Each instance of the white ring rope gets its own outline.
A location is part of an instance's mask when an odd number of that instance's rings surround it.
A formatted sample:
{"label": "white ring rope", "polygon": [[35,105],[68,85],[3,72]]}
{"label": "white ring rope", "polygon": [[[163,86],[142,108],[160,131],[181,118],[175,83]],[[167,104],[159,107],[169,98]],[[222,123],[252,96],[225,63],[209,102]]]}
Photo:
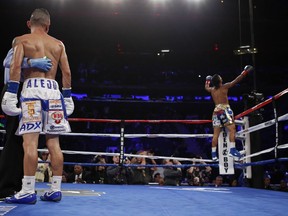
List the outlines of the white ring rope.
{"label": "white ring rope", "polygon": [[[259,124],[245,129],[237,132],[236,135],[237,136],[243,135],[249,133],[254,132],[254,131],[269,127],[275,124],[275,119],[267,121],[263,123],[261,123]],[[288,120],[288,113],[278,118],[278,121],[283,121]]]}
{"label": "white ring rope", "polygon": [[[115,153],[99,152],[94,152],[78,151],[62,150],[62,153],[67,154],[74,154],[89,155],[93,155],[93,156],[97,155],[112,156],[116,156],[121,154],[119,153]],[[37,150],[40,151],[42,149]],[[46,151],[48,150],[46,148]],[[42,151],[44,151],[45,151],[45,150],[43,150]]]}
{"label": "white ring rope", "polygon": [[[166,138],[208,138],[213,137],[213,134],[124,134],[124,138],[137,138],[141,137],[150,138],[161,138],[159,137]],[[157,156],[142,155],[128,154],[123,153],[125,157],[140,157],[154,159],[172,159],[180,161],[204,162],[213,162],[212,160],[208,159],[184,158],[177,157]],[[273,119],[242,130],[236,133],[236,137],[242,139],[246,134],[269,127],[275,124],[277,120]],[[63,136],[85,136],[90,137],[94,136],[103,137],[109,137],[120,138],[121,134],[94,133],[64,133]],[[72,154],[99,155],[112,156],[116,155],[120,155],[120,153],[95,152],[75,151],[61,150],[65,154]],[[276,149],[284,149],[288,148],[288,144],[285,144],[270,148],[253,154],[244,156],[243,159],[251,158],[263,154],[271,152]],[[288,113],[279,117],[278,116],[278,121],[284,121],[288,120]],[[244,125],[246,121],[240,120],[235,120],[235,123],[239,125]],[[47,151],[47,149],[38,149],[39,152],[43,151]],[[0,133],[6,133],[6,130],[0,130]],[[1,151],[4,147],[0,147]]]}
{"label": "white ring rope", "polygon": [[[200,162],[213,162],[212,160],[208,159],[187,158],[178,157],[158,156],[145,155],[129,154],[124,153],[124,157],[137,157],[153,159],[169,159],[181,161],[185,161]],[[93,155],[114,156],[120,155],[120,153],[115,153],[97,152],[92,152],[80,151],[76,151],[62,150],[62,153],[67,154],[74,154],[89,155]],[[40,152],[47,151],[47,149],[39,149],[38,151]]]}
{"label": "white ring rope", "polygon": [[[137,138],[141,137],[154,138],[162,137],[167,138],[208,138],[213,137],[213,134],[124,134],[125,139],[126,138]],[[236,135],[239,139],[240,138],[244,135],[264,128],[269,127],[275,124],[275,119],[273,119],[248,128],[237,132]],[[120,138],[120,134],[116,134],[98,133],[64,133],[63,136],[92,136],[109,137]],[[287,114],[283,115],[278,118],[278,121],[283,121],[288,120],[288,112]],[[6,130],[0,130],[1,133],[6,133]],[[243,121],[237,121],[237,122],[242,124]]]}
{"label": "white ring rope", "polygon": [[[213,160],[207,159],[187,158],[178,157],[158,156],[141,155],[133,154],[128,154],[124,153],[124,156],[127,157],[139,157],[153,159],[169,159],[181,161],[203,162],[213,162]],[[116,156],[121,154],[119,153],[114,153],[100,152],[96,152],[78,151],[62,150],[62,153],[65,154],[76,154],[87,155],[91,155],[96,156],[94,155],[112,156]],[[261,155],[262,154],[268,153],[273,151],[275,147],[274,147],[249,155],[248,155],[242,158],[245,158],[243,159],[250,158]],[[288,142],[287,144],[280,145],[276,148],[280,149],[283,149],[288,148]],[[47,149],[38,149],[39,152],[47,152]],[[4,147],[0,147],[0,150],[4,149],[2,148]]]}
{"label": "white ring rope", "polygon": [[288,148],[288,144],[283,144],[276,147],[279,149],[284,149]]}
{"label": "white ring rope", "polygon": [[168,159],[181,161],[185,161],[200,162],[214,162],[210,159],[205,159],[189,158],[176,157],[160,156],[156,156],[142,155],[128,154],[124,154],[124,156],[129,157],[139,157],[153,159]]}
{"label": "white ring rope", "polygon": [[[66,136],[93,136],[108,137],[120,138],[120,134],[114,134],[98,133],[64,133],[59,135]],[[42,132],[41,134],[43,134]]]}
{"label": "white ring rope", "polygon": [[[181,161],[203,162],[213,162],[213,161],[209,159],[205,159],[189,158],[176,157],[170,156],[172,157],[164,156],[156,156],[146,155],[128,154],[124,153],[124,156],[127,157],[137,157],[153,159],[169,159]],[[62,153],[67,154],[75,154],[88,155],[92,155],[115,156],[120,155],[120,153],[116,153],[98,152],[94,152],[78,151],[62,150]],[[244,157],[244,159],[249,158],[260,155],[261,154],[272,152],[274,149],[274,147],[249,155]],[[284,145],[280,145],[276,148],[280,149],[283,149],[288,148],[288,144],[282,144]],[[43,152],[47,151],[47,149],[38,149],[39,152]]]}
{"label": "white ring rope", "polygon": [[[273,147],[269,148],[265,150],[260,151],[256,153],[251,154],[243,157],[243,159],[250,158],[255,156],[259,156],[259,155],[271,152],[276,149],[274,148],[276,147]],[[288,144],[285,144],[277,146],[277,149],[283,149],[288,148]]]}
{"label": "white ring rope", "polygon": [[[137,138],[141,137],[154,138],[164,137],[165,138],[208,138],[213,137],[213,134],[124,134],[125,139],[126,138]],[[240,139],[242,134],[243,135],[249,133],[271,126],[275,124],[275,119],[273,119],[248,128],[237,132],[235,136],[239,136]],[[67,136],[94,136],[109,137],[120,138],[120,134],[116,134],[98,133],[64,133],[60,135]],[[278,121],[283,121],[288,120],[288,113],[278,118]],[[6,133],[6,130],[0,130],[1,133]]]}
{"label": "white ring rope", "polygon": [[161,137],[168,138],[206,138],[213,137],[213,134],[124,134],[124,137],[127,138],[136,138],[140,137],[155,138]]}

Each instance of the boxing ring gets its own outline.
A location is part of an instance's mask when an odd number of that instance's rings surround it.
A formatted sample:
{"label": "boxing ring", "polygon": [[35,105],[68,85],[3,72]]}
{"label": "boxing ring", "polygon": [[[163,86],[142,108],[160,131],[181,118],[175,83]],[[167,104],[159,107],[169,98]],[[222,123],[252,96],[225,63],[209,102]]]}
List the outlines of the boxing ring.
{"label": "boxing ring", "polygon": [[[50,203],[37,201],[36,205],[13,205],[0,202],[0,215],[49,215],[53,214],[72,215],[134,215],[195,215],[268,215],[286,215],[288,193],[271,190],[258,189],[244,186],[238,187],[190,186],[185,185],[181,186],[138,185],[79,184],[62,183],[63,199],[58,203]],[[118,124],[120,133],[72,133],[62,134],[60,138],[75,137],[101,137],[117,141],[117,152],[79,151],[73,150],[63,150],[63,155],[79,155],[91,157],[96,155],[105,156],[119,155],[120,159],[119,166],[133,166],[133,164],[124,164],[125,158],[141,157],[160,160],[165,159],[173,159],[184,162],[180,165],[173,165],[176,167],[185,168],[193,166],[210,166],[218,170],[220,175],[233,175],[236,169],[243,171],[243,179],[252,179],[254,174],[252,167],[266,166],[275,163],[283,163],[287,169],[288,156],[287,152],[288,144],[282,142],[281,127],[287,127],[288,114],[286,104],[279,109],[277,102],[281,100],[282,96],[287,96],[287,89],[235,116],[237,127],[237,148],[241,147],[244,158],[240,161],[236,162],[226,154],[229,147],[228,131],[223,130],[219,138],[218,150],[219,162],[215,162],[207,157],[203,159],[187,157],[177,157],[169,155],[139,155],[126,152],[126,143],[136,138],[147,139],[163,138],[168,139],[205,139],[211,147],[212,134],[208,133],[191,134],[149,133],[127,133],[129,124],[163,124],[183,124],[188,125],[211,124],[211,120],[129,120],[107,119],[73,118],[68,119],[71,123],[84,122]],[[273,147],[264,148],[268,145],[261,144],[257,152],[252,151],[254,147],[253,136],[262,129],[265,135],[271,137],[267,130],[273,134]],[[253,124],[250,117],[263,108],[267,109],[267,118],[263,117],[261,123]],[[49,183],[36,183],[37,196],[42,195],[49,187]],[[64,165],[99,166],[94,163],[65,161]],[[164,165],[158,164],[153,166],[166,167]],[[116,166],[108,163],[103,166]],[[193,162],[205,162],[205,165]],[[264,160],[256,161],[261,156]],[[140,165],[136,166],[151,166],[153,165]],[[39,152],[47,150],[39,149]],[[0,132],[5,133],[5,129]]]}

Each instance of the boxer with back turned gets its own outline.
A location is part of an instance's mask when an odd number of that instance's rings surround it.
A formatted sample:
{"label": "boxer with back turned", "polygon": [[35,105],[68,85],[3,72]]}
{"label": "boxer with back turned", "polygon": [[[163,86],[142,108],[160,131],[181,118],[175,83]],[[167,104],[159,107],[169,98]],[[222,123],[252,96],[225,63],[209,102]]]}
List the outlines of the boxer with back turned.
{"label": "boxer with back turned", "polygon": [[[67,118],[71,115],[74,109],[74,104],[71,95],[71,73],[65,48],[63,43],[55,38],[48,35],[50,24],[50,13],[45,9],[40,8],[34,10],[27,24],[32,33],[16,37],[13,42],[13,56],[11,64],[10,77],[8,84],[7,90],[4,95],[1,104],[3,112],[12,116],[20,115],[19,125],[17,133],[23,137],[24,160],[24,176],[22,180],[22,189],[12,197],[6,198],[6,203],[12,203],[35,204],[37,200],[35,189],[35,176],[38,160],[38,153],[37,151],[40,132],[44,133],[46,137],[46,145],[49,151],[51,158],[51,167],[53,175],[50,191],[46,192],[39,198],[44,201],[60,201],[62,197],[61,189],[61,185],[63,166],[63,156],[59,142],[59,134],[71,131]],[[47,73],[43,73],[36,68],[25,69],[22,73],[24,80],[20,98],[20,107],[17,107],[18,100],[17,95],[21,73],[21,63],[24,56],[31,58],[37,58],[47,56],[52,62],[52,67]],[[55,79],[58,65],[59,65],[62,73],[62,94]]]}

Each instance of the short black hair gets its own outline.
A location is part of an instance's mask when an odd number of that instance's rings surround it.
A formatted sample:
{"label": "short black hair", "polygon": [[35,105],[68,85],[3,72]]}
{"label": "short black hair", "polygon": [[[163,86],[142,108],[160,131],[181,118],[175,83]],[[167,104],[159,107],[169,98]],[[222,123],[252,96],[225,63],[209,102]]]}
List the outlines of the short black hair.
{"label": "short black hair", "polygon": [[215,74],[214,76],[213,74],[212,80],[212,82],[211,80],[213,87],[214,85],[216,89],[220,87],[221,80],[221,76],[217,74]]}
{"label": "short black hair", "polygon": [[34,10],[31,15],[30,20],[32,24],[37,25],[49,25],[50,23],[50,15],[48,11],[49,10],[47,10],[43,8],[38,8]]}

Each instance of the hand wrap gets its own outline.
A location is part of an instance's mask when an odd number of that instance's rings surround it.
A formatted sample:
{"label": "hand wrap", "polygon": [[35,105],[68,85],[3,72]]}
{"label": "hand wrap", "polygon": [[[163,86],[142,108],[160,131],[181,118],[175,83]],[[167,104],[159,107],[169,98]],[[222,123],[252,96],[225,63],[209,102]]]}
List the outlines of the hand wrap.
{"label": "hand wrap", "polygon": [[65,108],[66,106],[66,112],[67,116],[69,116],[73,113],[74,109],[74,104],[73,100],[71,96],[71,88],[62,88],[62,94],[64,98]]}

